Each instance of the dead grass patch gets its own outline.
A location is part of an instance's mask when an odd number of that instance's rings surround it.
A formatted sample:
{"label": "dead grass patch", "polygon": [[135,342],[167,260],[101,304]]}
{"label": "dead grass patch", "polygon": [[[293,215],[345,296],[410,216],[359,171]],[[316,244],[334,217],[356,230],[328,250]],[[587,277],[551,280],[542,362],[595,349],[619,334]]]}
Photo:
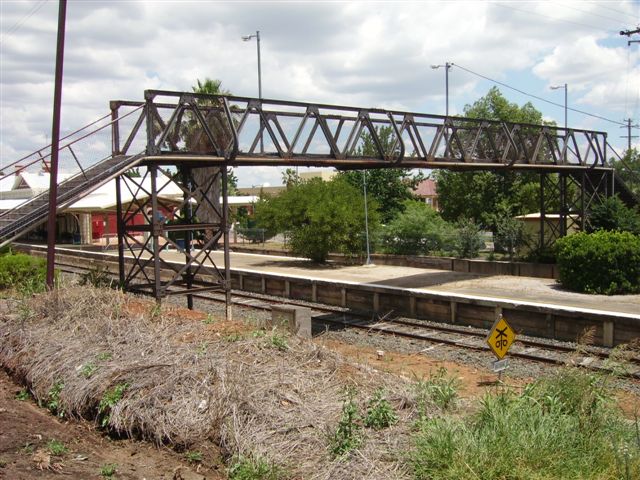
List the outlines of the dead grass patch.
{"label": "dead grass patch", "polygon": [[[281,467],[287,477],[317,479],[377,478],[382,479],[407,478],[402,456],[409,448],[410,432],[416,413],[410,383],[365,366],[355,365],[323,346],[288,336],[286,349],[276,348],[269,331],[258,331],[254,326],[211,319],[173,309],[157,309],[154,303],[107,289],[70,287],[32,297],[18,316],[15,303],[0,311],[0,363],[25,381],[38,401],[47,406],[54,391],[59,409],[65,416],[91,418],[103,423],[111,431],[185,449],[206,439],[221,447],[228,457],[265,458]],[[355,387],[361,412],[380,387],[399,415],[398,423],[381,431],[367,430],[365,440],[357,449],[337,459],[328,454],[328,437],[339,421],[346,386]],[[107,410],[104,398],[112,398]]]}

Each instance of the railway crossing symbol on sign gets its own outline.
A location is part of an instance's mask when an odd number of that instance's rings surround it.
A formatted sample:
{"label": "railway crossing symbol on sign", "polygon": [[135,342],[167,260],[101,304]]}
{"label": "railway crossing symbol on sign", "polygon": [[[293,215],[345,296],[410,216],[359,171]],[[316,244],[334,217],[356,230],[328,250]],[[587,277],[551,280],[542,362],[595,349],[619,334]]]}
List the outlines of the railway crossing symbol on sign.
{"label": "railway crossing symbol on sign", "polygon": [[504,357],[515,340],[516,334],[504,317],[500,316],[495,322],[488,335],[486,341],[496,357],[500,360]]}

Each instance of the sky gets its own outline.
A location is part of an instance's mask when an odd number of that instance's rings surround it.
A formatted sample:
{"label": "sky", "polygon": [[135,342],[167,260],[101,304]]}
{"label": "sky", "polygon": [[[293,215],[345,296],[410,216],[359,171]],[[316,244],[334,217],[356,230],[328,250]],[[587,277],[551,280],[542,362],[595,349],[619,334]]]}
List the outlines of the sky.
{"label": "sky", "polygon": [[[626,148],[624,121],[629,118],[635,126],[640,123],[640,43],[626,43],[640,36],[621,36],[619,32],[640,26],[640,0],[554,1],[297,2],[189,1],[112,1],[68,0],[61,125],[62,135],[109,113],[109,99],[143,100],[144,89],[189,91],[199,78],[221,79],[223,88],[239,96],[258,96],[256,39],[245,42],[240,37],[260,31],[263,98],[395,109],[440,114],[445,112],[445,69],[432,69],[431,65],[453,62],[449,75],[449,113],[462,114],[464,107],[483,96],[495,84],[482,76],[535,96],[540,100],[498,84],[503,95],[521,105],[529,101],[548,119],[564,124],[564,90],[553,90],[549,87],[568,84],[568,106],[608,120],[569,111],[569,127],[605,131],[618,152]],[[54,0],[18,1],[0,0],[0,168],[50,142],[53,101],[58,3]],[[240,186],[281,184],[281,169],[274,167],[245,167],[236,170]],[[640,129],[634,128],[631,134],[640,136]]]}

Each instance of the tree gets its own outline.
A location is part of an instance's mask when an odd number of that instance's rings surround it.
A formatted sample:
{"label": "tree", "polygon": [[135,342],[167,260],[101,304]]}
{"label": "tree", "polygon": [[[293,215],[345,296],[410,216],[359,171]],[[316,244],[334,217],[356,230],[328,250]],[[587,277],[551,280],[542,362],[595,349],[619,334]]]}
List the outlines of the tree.
{"label": "tree", "polygon": [[297,185],[301,182],[301,179],[297,172],[295,168],[286,168],[282,173],[282,183],[288,188]]}
{"label": "tree", "polygon": [[[220,181],[216,181],[207,189],[213,178],[220,173],[220,167],[210,167],[192,168],[192,177],[199,187],[194,196],[198,203],[197,214],[201,223],[216,223],[220,222],[221,207],[220,203],[221,185]],[[186,150],[190,152],[203,153],[211,152],[212,146],[195,114],[191,112],[187,112],[185,121],[182,126],[181,133],[185,143]],[[218,101],[211,99],[198,99],[197,104],[204,112],[205,120],[218,145],[227,145],[231,137],[231,132],[225,128],[226,120],[220,118],[219,111],[211,107],[219,107]],[[215,95],[229,95],[230,92],[222,89],[220,81],[207,78],[202,82],[197,78],[197,85],[192,87],[193,93]],[[215,233],[208,228],[205,232],[205,241],[209,240]]]}
{"label": "tree", "polygon": [[443,250],[453,235],[453,227],[443,220],[434,209],[422,202],[413,200],[409,200],[404,202],[404,211],[396,216],[384,229],[382,237],[383,246],[388,253],[404,255],[426,255],[435,251]]}
{"label": "tree", "polygon": [[[387,223],[404,209],[404,201],[416,199],[412,192],[424,178],[422,173],[414,174],[411,169],[381,168],[382,169],[367,170],[366,177],[367,194],[374,198],[379,206],[379,212],[382,223]],[[388,126],[383,126],[377,129],[377,133],[385,154],[391,154],[395,140],[392,128]],[[369,133],[363,132],[361,136],[362,140],[356,150],[356,154],[367,156],[378,156],[378,151]],[[355,170],[341,173],[348,183],[361,190],[363,189],[363,170]]]}
{"label": "tree", "polygon": [[[531,213],[537,211],[540,203],[539,196],[538,175],[530,173],[518,173],[511,171],[495,172],[455,172],[447,170],[440,170],[434,173],[438,186],[438,197],[441,213],[444,219],[451,221],[467,218],[495,231],[497,227],[489,215],[496,210],[498,204],[505,202],[511,207],[512,213],[517,214]],[[464,107],[464,116],[468,117],[519,123],[542,124],[551,124],[544,121],[541,113],[530,102],[522,106],[510,102],[502,95],[497,87],[492,87],[486,95],[470,105]]]}
{"label": "tree", "polygon": [[610,164],[614,167],[616,176],[622,180],[625,184],[636,196],[640,196],[640,152],[635,148],[631,148],[626,151],[625,154],[621,160],[613,158],[610,160]]}
{"label": "tree", "polygon": [[635,210],[626,206],[618,197],[610,197],[593,207],[588,213],[588,219],[586,231],[590,233],[601,230],[612,231],[627,231],[635,234],[640,235],[640,214]]}
{"label": "tree", "polygon": [[238,195],[238,179],[232,167],[227,169],[227,195],[232,196]]}
{"label": "tree", "polygon": [[[288,234],[290,239],[289,246],[294,253],[318,262],[324,262],[330,252],[339,252],[352,255],[362,254],[365,248],[364,237],[365,224],[364,211],[364,200],[359,190],[338,176],[328,183],[317,178],[292,186],[276,197],[262,200],[256,204],[255,213],[258,226],[270,230]],[[374,231],[379,224],[375,202],[371,201],[369,208],[369,229]]]}

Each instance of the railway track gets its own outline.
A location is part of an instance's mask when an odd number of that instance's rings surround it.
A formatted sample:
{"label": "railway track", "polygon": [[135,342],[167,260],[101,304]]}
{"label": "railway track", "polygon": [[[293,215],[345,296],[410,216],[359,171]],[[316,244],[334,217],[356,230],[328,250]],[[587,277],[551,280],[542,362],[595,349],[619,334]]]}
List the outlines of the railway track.
{"label": "railway track", "polygon": [[[351,328],[383,335],[389,335],[429,343],[431,348],[441,345],[478,351],[490,351],[485,340],[487,330],[417,320],[392,317],[393,311],[381,316],[369,313],[355,312],[345,308],[268,296],[234,290],[231,295],[233,304],[241,307],[265,310],[271,310],[272,305],[283,305],[298,306],[310,308],[314,323],[340,328]],[[543,341],[528,337],[518,337],[508,355],[513,358],[558,365],[572,364],[598,371],[611,371],[610,349],[586,346],[569,345],[555,341]],[[626,357],[626,371],[622,371],[621,375],[629,378],[640,379],[640,356]],[[193,298],[207,302],[225,303],[225,294],[210,293],[194,293]],[[85,273],[92,269],[61,264],[56,266],[62,271],[77,274]]]}

